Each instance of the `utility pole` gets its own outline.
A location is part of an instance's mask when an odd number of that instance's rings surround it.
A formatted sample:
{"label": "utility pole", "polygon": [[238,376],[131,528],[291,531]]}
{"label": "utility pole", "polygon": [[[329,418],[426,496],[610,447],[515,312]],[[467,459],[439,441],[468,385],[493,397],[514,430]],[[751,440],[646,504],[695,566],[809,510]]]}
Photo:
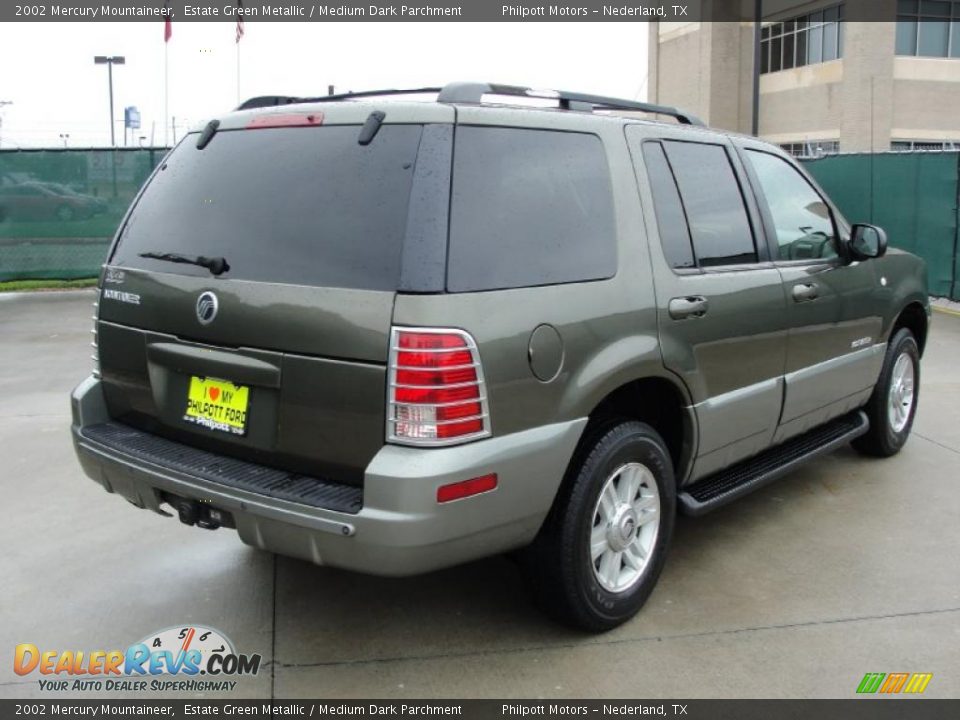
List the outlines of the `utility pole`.
{"label": "utility pole", "polygon": [[760,81],[762,37],[762,0],[755,0],[754,13],[754,60],[752,94],[752,135],[758,137],[759,133],[760,107]]}
{"label": "utility pole", "polygon": [[112,77],[112,68],[114,64],[120,65],[125,64],[125,56],[95,56],[94,60],[95,64],[106,64],[108,68],[109,100],[110,128],[111,146],[116,147],[115,139],[114,106],[113,86]]}

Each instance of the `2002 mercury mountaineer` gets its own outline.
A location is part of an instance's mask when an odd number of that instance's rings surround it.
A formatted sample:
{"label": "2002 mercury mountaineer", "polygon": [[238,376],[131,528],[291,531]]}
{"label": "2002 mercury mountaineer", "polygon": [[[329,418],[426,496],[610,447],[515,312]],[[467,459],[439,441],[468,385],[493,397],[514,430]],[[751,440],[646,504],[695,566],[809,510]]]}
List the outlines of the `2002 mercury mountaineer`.
{"label": "2002 mercury mountaineer", "polygon": [[[889,249],[879,227],[848,224],[825,194],[787,154],[759,140],[712,131],[679,110],[588,95],[473,83],[431,89],[437,100],[398,99],[399,90],[318,98],[261,97],[187,135],[156,169],[122,222],[102,273],[95,322],[96,370],[73,392],[73,437],[84,471],[108,490],[157,513],[170,506],[188,525],[235,527],[246,544],[323,564],[381,575],[409,575],[519,548],[543,607],[571,624],[596,631],[632,617],[651,593],[665,560],[677,509],[698,515],[784,474],[800,462],[849,442],[872,456],[895,454],[907,439],[917,405],[919,366],[930,319],[924,265],[910,254]],[[613,112],[626,110],[669,115],[679,122],[654,122]]]}

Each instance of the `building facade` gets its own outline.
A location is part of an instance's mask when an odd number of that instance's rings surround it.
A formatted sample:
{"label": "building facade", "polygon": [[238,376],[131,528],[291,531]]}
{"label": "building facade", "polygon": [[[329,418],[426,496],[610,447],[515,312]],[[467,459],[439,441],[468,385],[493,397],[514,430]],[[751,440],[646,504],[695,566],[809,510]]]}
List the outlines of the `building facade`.
{"label": "building facade", "polygon": [[[840,152],[960,148],[960,2],[944,0],[763,0],[759,101],[759,135],[795,154],[806,156]],[[650,23],[648,99],[652,102],[683,107],[716,127],[750,134],[753,122],[754,28],[754,0],[702,0],[703,10],[714,22]],[[876,17],[892,18],[896,21],[875,21]]]}

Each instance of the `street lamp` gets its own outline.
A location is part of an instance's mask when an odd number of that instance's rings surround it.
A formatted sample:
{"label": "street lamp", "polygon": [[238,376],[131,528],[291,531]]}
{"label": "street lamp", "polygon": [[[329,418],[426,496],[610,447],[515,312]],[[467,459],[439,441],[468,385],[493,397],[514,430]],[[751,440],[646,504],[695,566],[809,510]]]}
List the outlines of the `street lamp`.
{"label": "street lamp", "polygon": [[59,136],[62,141],[63,141],[64,147],[65,148],[67,148],[70,135],[69,133],[60,133]]}
{"label": "street lamp", "polygon": [[115,147],[114,109],[113,100],[112,68],[114,64],[125,65],[125,56],[95,56],[94,60],[95,64],[106,64],[108,68],[109,96],[110,128],[111,146]]}

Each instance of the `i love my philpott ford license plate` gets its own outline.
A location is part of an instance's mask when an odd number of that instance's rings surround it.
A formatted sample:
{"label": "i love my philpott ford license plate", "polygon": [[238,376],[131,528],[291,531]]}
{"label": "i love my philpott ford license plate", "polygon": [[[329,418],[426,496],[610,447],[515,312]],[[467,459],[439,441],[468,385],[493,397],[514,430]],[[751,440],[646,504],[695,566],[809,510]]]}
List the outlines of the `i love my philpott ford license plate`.
{"label": "i love my philpott ford license plate", "polygon": [[238,435],[245,435],[246,428],[249,388],[221,380],[191,376],[184,420],[212,429]]}

